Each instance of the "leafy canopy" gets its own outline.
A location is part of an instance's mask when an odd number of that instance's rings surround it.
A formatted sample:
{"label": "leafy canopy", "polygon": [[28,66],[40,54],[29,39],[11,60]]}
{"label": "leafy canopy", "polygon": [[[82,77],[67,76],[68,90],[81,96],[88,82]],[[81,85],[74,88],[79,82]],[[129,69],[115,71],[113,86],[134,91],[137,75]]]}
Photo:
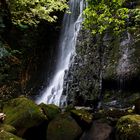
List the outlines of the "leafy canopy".
{"label": "leafy canopy", "polygon": [[124,8],[123,5],[124,0],[88,0],[88,5],[84,11],[85,20],[84,21],[84,26],[86,29],[90,29],[93,34],[99,33],[100,34],[104,33],[106,30],[107,29],[111,29],[115,31],[116,32],[118,32],[124,29],[128,18],[128,14],[129,10],[128,8]]}
{"label": "leafy canopy", "polygon": [[57,17],[54,13],[56,13],[58,11],[62,11],[68,7],[66,3],[66,0],[9,0],[9,6],[11,14],[12,22],[17,25],[23,24],[24,25],[35,25],[39,23],[41,19],[46,20],[49,22],[53,22],[56,21]]}

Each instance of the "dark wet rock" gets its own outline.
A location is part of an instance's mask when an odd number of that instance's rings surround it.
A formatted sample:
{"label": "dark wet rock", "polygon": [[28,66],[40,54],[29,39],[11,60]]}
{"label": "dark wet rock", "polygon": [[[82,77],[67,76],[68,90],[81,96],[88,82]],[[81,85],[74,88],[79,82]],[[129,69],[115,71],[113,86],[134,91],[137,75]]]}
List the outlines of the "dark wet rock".
{"label": "dark wet rock", "polygon": [[75,60],[68,73],[66,81],[64,84],[64,90],[63,94],[69,93],[68,94],[68,104],[72,104],[78,106],[93,106],[93,100],[94,100],[98,97],[99,83],[99,59],[99,55],[98,51],[99,51],[95,38],[91,35],[89,31],[81,30],[78,36],[76,50],[77,56],[76,54]]}
{"label": "dark wet rock", "polygon": [[100,121],[94,121],[91,127],[88,131],[84,133],[82,137],[81,136],[80,140],[110,140],[111,135],[112,131],[112,127],[108,124],[104,122]]}
{"label": "dark wet rock", "polygon": [[138,114],[140,114],[140,98],[136,100],[134,104],[135,104],[135,112]]}
{"label": "dark wet rock", "polygon": [[126,115],[128,116],[124,116],[119,119],[116,126],[116,140],[139,140],[140,138],[140,115]]}
{"label": "dark wet rock", "polygon": [[32,101],[26,98],[22,97],[14,99],[13,99],[9,101],[4,104],[3,112],[6,114],[6,118],[4,122],[6,124],[14,126],[16,128],[17,132],[18,135],[22,136],[26,130],[34,126],[36,126],[38,125],[45,120],[46,120],[46,118],[41,109]]}
{"label": "dark wet rock", "polygon": [[82,133],[82,130],[75,120],[69,115],[67,114],[62,114],[58,116],[53,120],[49,123],[47,131],[47,140],[75,140],[79,138]]}
{"label": "dark wet rock", "polygon": [[51,120],[55,118],[59,113],[60,115],[61,109],[59,107],[53,104],[45,105],[47,104],[42,103],[38,106],[42,109],[43,112],[49,120]]}

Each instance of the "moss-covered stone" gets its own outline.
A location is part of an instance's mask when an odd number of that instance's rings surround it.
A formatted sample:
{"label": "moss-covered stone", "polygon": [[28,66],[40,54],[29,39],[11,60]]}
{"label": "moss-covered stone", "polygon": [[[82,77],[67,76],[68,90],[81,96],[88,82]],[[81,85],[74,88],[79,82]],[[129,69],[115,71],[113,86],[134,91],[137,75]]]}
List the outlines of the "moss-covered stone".
{"label": "moss-covered stone", "polygon": [[26,98],[22,97],[20,98],[18,98],[11,100],[4,104],[3,112],[6,114],[6,118],[4,122],[6,124],[8,124],[14,126],[17,130],[19,135],[22,135],[25,131],[26,130],[31,127],[36,126],[45,120],[46,118],[42,112],[42,110],[32,101]]}
{"label": "moss-covered stone", "polygon": [[18,137],[15,135],[5,131],[1,130],[0,133],[0,140],[23,140],[23,139]]}
{"label": "moss-covered stone", "polygon": [[58,116],[53,120],[49,123],[47,133],[47,140],[75,140],[81,135],[82,131],[81,129],[73,118],[67,114],[62,114]]}
{"label": "moss-covered stone", "polygon": [[140,138],[140,124],[139,126],[140,122],[140,115],[128,115],[121,117],[118,121],[116,127],[116,140],[139,140]]}
{"label": "moss-covered stone", "polygon": [[94,115],[95,119],[104,118],[110,119],[115,121],[119,119],[119,118],[123,116],[128,115],[134,114],[134,110],[131,108],[126,108],[122,109],[116,108],[107,108],[105,109],[100,109],[98,112],[94,113]]}
{"label": "moss-covered stone", "polygon": [[42,103],[38,106],[43,110],[43,112],[47,117],[50,121],[51,120],[55,118],[61,111],[59,107],[53,104],[45,105],[47,104]]}
{"label": "moss-covered stone", "polygon": [[83,109],[75,110],[77,109],[73,110],[75,109],[71,110],[71,114],[72,116],[77,122],[81,127],[85,128],[89,127],[92,122],[93,118],[93,115],[87,111]]}

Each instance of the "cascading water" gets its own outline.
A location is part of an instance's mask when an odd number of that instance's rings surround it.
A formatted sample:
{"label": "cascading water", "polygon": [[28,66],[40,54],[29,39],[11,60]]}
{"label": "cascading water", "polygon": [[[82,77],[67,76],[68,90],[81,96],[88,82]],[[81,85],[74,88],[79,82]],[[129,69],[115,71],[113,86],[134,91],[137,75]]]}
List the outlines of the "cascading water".
{"label": "cascading water", "polygon": [[61,32],[60,39],[59,48],[60,48],[56,71],[54,76],[52,80],[47,88],[44,92],[42,96],[37,99],[37,104],[41,103],[42,102],[46,104],[54,104],[59,106],[61,102],[61,104],[63,104],[62,102],[66,102],[64,101],[60,101],[61,99],[62,94],[63,90],[63,86],[65,73],[66,72],[70,69],[69,68],[73,61],[76,54],[75,49],[77,37],[81,26],[82,18],[83,4],[83,0],[70,0],[69,4],[70,10],[71,13],[69,14],[66,13],[64,16],[63,22],[62,24],[63,28]]}

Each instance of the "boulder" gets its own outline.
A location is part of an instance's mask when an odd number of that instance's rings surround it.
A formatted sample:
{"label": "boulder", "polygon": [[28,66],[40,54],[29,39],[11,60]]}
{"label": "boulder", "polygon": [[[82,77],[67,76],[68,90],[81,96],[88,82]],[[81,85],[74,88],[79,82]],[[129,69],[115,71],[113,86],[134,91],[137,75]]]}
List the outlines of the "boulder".
{"label": "boulder", "polygon": [[45,105],[47,104],[42,103],[38,106],[43,110],[43,112],[49,120],[51,120],[55,118],[61,111],[59,107],[53,104]]}
{"label": "boulder", "polygon": [[88,131],[84,133],[80,140],[109,140],[111,135],[112,129],[112,127],[108,124],[104,122],[97,120],[99,121],[94,121],[91,127]]}
{"label": "boulder", "polygon": [[17,134],[21,136],[22,136],[25,131],[29,128],[36,126],[43,122],[46,118],[41,109],[32,101],[24,97],[20,97],[20,98],[13,99],[9,101],[4,104],[3,112],[7,115],[6,116],[4,123],[7,124],[14,126],[17,130]]}
{"label": "boulder", "polygon": [[80,136],[82,132],[82,130],[75,120],[68,114],[62,114],[58,116],[53,120],[49,123],[47,133],[47,140],[74,140],[80,137]]}
{"label": "boulder", "polygon": [[48,126],[48,123],[56,117],[57,117],[57,116],[60,112],[61,111],[59,107],[55,105],[51,104],[49,105],[47,105],[43,103],[42,103],[38,106],[40,107],[42,111],[45,115],[47,119],[48,120],[44,121],[39,125],[35,127],[35,126],[31,128],[30,128],[25,132],[23,137],[28,140],[28,139],[33,140],[45,140],[46,138],[46,130]]}
{"label": "boulder", "polygon": [[140,115],[128,115],[121,117],[118,121],[116,127],[116,140],[139,140],[140,138]]}
{"label": "boulder", "polygon": [[18,137],[11,133],[7,132],[3,130],[1,130],[0,133],[0,140],[24,140],[22,138]]}

